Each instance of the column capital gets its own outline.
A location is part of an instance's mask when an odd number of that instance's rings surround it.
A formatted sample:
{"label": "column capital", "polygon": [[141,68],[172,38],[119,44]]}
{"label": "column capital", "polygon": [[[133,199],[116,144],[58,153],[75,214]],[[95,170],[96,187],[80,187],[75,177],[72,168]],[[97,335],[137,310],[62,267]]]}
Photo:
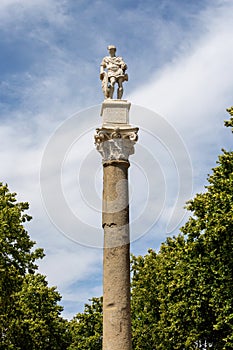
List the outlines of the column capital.
{"label": "column capital", "polygon": [[106,99],[102,104],[101,112],[102,122],[102,127],[96,129],[95,140],[95,144],[98,152],[102,155],[103,159],[103,163],[114,161],[127,161],[130,155],[134,154],[134,145],[138,139],[138,127],[134,127],[129,124],[129,112],[131,104],[128,100],[118,100]]}
{"label": "column capital", "polygon": [[96,133],[94,137],[95,139],[95,143],[97,150],[103,157],[103,162],[107,162],[113,160],[123,160],[127,161],[130,155],[134,154],[134,145],[138,139],[138,127],[132,127],[128,125],[128,127],[117,127],[111,126],[99,128],[96,129]]}

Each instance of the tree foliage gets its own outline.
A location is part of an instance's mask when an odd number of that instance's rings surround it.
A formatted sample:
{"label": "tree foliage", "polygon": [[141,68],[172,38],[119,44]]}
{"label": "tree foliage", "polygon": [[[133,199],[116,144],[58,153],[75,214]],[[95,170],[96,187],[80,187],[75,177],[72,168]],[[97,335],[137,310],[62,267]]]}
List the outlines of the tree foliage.
{"label": "tree foliage", "polygon": [[232,133],[233,131],[233,106],[229,108],[227,108],[227,111],[230,115],[231,116],[229,120],[225,121],[225,126],[230,127],[232,127]]}
{"label": "tree foliage", "polygon": [[12,349],[17,350],[44,350],[48,349],[55,350],[62,350],[66,349],[68,342],[67,327],[66,322],[59,316],[63,308],[57,304],[61,298],[59,294],[54,287],[49,288],[44,276],[36,274],[37,266],[35,260],[44,256],[42,249],[33,249],[35,243],[30,238],[23,225],[32,218],[25,213],[29,206],[28,203],[17,203],[15,193],[10,193],[7,186],[0,183],[0,242],[1,246],[0,259],[0,343],[0,349],[8,350]]}
{"label": "tree foliage", "polygon": [[71,344],[68,350],[74,350],[78,349],[83,350],[102,350],[102,298],[91,298],[91,304],[85,304],[84,313],[78,313],[70,322]]}
{"label": "tree foliage", "polygon": [[[233,282],[233,243],[232,239],[233,225],[233,152],[222,151],[212,175],[207,178],[209,183],[204,193],[197,194],[193,200],[189,201],[187,207],[192,213],[187,223],[181,228],[181,232],[177,237],[169,238],[162,244],[158,254],[150,250],[146,257],[133,257],[132,305],[133,319],[134,349],[212,349],[225,350],[233,348],[233,294],[232,290]],[[147,324],[149,331],[146,335]]]}
{"label": "tree foliage", "polygon": [[49,288],[45,276],[38,274],[27,274],[24,279],[21,289],[14,295],[14,313],[15,317],[11,319],[9,326],[8,337],[14,349],[35,350],[62,350],[66,349],[69,343],[68,322],[60,317],[60,314],[63,308],[57,304],[61,298],[59,294],[54,287]]}

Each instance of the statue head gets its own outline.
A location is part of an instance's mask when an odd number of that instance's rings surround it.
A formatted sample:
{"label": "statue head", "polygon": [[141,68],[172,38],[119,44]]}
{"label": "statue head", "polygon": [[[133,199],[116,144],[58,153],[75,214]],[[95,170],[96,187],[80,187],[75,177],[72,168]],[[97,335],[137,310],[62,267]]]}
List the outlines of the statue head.
{"label": "statue head", "polygon": [[114,45],[110,45],[106,48],[110,51],[111,49],[113,52],[113,49],[115,53],[116,51],[116,47]]}

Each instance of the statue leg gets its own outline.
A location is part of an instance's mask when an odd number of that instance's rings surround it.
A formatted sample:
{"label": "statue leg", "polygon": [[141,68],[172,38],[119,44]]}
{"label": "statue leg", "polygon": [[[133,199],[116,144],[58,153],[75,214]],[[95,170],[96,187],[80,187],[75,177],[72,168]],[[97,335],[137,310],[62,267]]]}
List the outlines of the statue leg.
{"label": "statue leg", "polygon": [[113,97],[114,90],[114,86],[116,81],[115,77],[111,77],[110,79],[109,94],[109,98],[112,99]]}
{"label": "statue leg", "polygon": [[118,86],[117,97],[119,99],[121,99],[123,95],[123,87],[122,82],[123,84],[123,78],[119,78],[118,82]]}

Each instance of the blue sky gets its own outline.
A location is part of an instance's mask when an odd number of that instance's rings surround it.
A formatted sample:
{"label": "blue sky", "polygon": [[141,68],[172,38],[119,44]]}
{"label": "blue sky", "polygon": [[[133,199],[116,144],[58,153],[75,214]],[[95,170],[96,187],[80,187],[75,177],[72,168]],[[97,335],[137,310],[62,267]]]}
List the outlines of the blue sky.
{"label": "blue sky", "polygon": [[117,54],[123,56],[128,65],[129,82],[125,86],[125,98],[132,102],[131,123],[140,127],[140,136],[135,155],[131,157],[130,177],[132,253],[144,255],[149,247],[157,249],[168,234],[175,234],[187,215],[183,209],[185,202],[198,191],[203,191],[207,175],[214,165],[221,148],[232,149],[231,132],[223,127],[223,121],[229,117],[224,109],[233,104],[233,54],[232,41],[233,3],[229,0],[209,0],[192,2],[179,0],[110,1],[66,0],[0,0],[0,93],[1,181],[8,183],[11,190],[17,192],[19,200],[29,201],[33,220],[27,227],[32,238],[45,249],[46,257],[40,264],[40,271],[46,275],[50,285],[56,285],[63,297],[62,303],[65,307],[64,315],[69,318],[82,309],[87,299],[102,294],[101,203],[102,178],[101,160],[92,143],[95,128],[100,126],[99,110],[103,99],[99,77],[99,66],[109,44],[117,45]]}

